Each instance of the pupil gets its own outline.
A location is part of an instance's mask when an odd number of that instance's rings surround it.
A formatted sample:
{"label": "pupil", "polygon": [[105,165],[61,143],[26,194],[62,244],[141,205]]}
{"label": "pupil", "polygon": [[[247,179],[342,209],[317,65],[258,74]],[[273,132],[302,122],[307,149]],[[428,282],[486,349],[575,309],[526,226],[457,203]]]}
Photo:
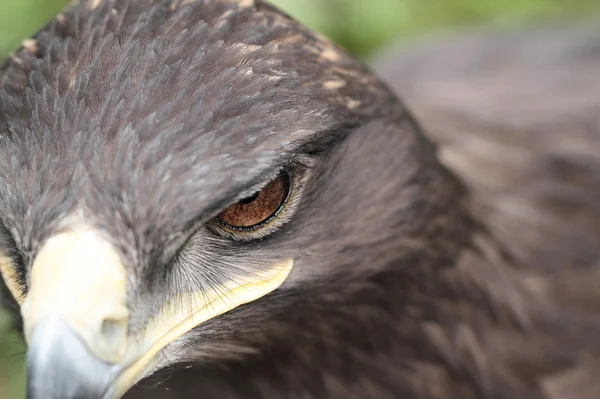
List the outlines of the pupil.
{"label": "pupil", "polygon": [[243,205],[248,204],[254,201],[258,198],[259,194],[259,192],[258,192],[253,195],[249,197],[243,199],[239,201],[239,204]]}

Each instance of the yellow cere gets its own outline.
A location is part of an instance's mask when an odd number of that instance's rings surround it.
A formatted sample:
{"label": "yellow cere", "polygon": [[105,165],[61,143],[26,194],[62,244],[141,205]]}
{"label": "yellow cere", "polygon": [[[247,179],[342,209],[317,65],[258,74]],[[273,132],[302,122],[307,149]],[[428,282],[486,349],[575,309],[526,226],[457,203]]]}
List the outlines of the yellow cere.
{"label": "yellow cere", "polygon": [[117,397],[121,397],[127,390],[152,370],[155,365],[153,361],[161,349],[196,326],[210,319],[227,312],[243,304],[251,302],[270,293],[282,285],[291,271],[294,263],[291,258],[281,263],[275,265],[268,271],[239,282],[230,281],[220,287],[209,292],[201,292],[184,295],[174,299],[163,307],[159,316],[152,320],[144,331],[137,339],[131,339],[130,343],[137,347],[132,353],[144,354],[121,374],[117,382]]}
{"label": "yellow cere", "polygon": [[126,304],[127,275],[118,255],[110,243],[91,230],[79,230],[57,235],[49,239],[42,248],[35,260],[31,271],[30,288],[21,310],[23,315],[25,336],[28,341],[36,324],[48,316],[59,316],[69,324],[97,357],[110,363],[119,363],[126,350],[126,338],[106,340],[102,335],[103,324],[107,320],[121,324],[122,335],[127,333],[128,311]]}
{"label": "yellow cere", "polygon": [[7,287],[15,299],[19,304],[22,304],[24,300],[23,289],[19,283],[17,277],[16,272],[12,263],[11,259],[0,252],[0,272],[5,283]]}

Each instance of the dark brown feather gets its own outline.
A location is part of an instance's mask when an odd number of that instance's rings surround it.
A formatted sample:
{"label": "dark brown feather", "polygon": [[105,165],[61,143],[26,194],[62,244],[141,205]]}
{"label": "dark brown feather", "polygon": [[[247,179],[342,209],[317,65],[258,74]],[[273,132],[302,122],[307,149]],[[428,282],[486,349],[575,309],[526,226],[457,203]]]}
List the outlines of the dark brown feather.
{"label": "dark brown feather", "polygon": [[[85,1],[60,16],[10,59],[0,82],[0,217],[25,258],[20,270],[25,275],[40,243],[72,207],[79,206],[120,245],[132,273],[147,273],[128,303],[135,318],[130,328],[143,324],[174,287],[163,278],[181,271],[199,274],[206,268],[294,256],[295,271],[277,292],[206,322],[166,348],[161,355],[170,366],[139,384],[126,397],[152,399],[324,398],[507,399],[590,399],[600,397],[600,289],[600,204],[597,113],[600,102],[595,86],[599,55],[595,31],[547,30],[533,32],[479,34],[405,52],[381,69],[414,110],[439,146],[440,159],[466,182],[468,189],[437,161],[434,148],[400,102],[363,66],[262,1]],[[320,150],[296,216],[275,235],[245,246],[217,238],[200,227],[184,248],[197,263],[162,264],[154,258],[189,226],[205,220],[237,197],[242,189],[297,154],[298,143],[310,139]]]}
{"label": "dark brown feather", "polygon": [[[514,259],[510,264],[497,263],[497,256],[483,251],[484,258],[493,262],[504,277],[490,278],[478,260],[467,254],[458,269],[451,271],[453,284],[469,281],[477,287],[491,291],[484,297],[493,298],[494,313],[505,310],[521,318],[523,330],[493,325],[484,326],[478,348],[486,348],[479,356],[488,371],[501,378],[504,388],[517,387],[532,389],[529,397],[583,399],[600,397],[600,385],[594,376],[600,375],[600,346],[596,337],[600,327],[600,116],[600,81],[595,77],[600,68],[600,31],[593,27],[551,26],[543,28],[507,31],[477,31],[439,40],[425,40],[383,56],[376,64],[376,69],[396,90],[415,113],[432,139],[438,144],[441,160],[464,180],[472,191],[474,213],[485,222],[496,239],[509,249]],[[463,319],[468,328],[480,323]],[[493,389],[488,397],[497,397],[500,390]],[[487,252],[498,245],[487,242]]]}

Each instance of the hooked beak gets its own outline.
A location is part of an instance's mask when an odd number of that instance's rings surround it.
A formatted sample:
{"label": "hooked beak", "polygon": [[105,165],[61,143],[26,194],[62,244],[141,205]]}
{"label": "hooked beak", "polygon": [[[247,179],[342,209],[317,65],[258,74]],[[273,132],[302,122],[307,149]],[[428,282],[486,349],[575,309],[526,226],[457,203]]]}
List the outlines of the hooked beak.
{"label": "hooked beak", "polygon": [[84,343],[63,319],[56,317],[48,317],[36,326],[32,336],[27,358],[27,399],[46,398],[105,398],[113,382],[119,374],[119,366],[105,362],[93,355]]}
{"label": "hooked beak", "polygon": [[277,289],[287,278],[293,265],[292,259],[272,266],[268,272],[248,277],[243,281],[229,281],[211,291],[181,294],[163,305],[140,331],[129,332],[130,311],[127,306],[127,272],[113,246],[93,231],[78,231],[60,234],[48,240],[36,258],[31,271],[30,289],[22,300],[22,311],[25,335],[29,346],[27,358],[27,399],[116,399],[121,397],[135,384],[159,366],[156,355],[168,344],[200,324],[245,303],[253,301]]}

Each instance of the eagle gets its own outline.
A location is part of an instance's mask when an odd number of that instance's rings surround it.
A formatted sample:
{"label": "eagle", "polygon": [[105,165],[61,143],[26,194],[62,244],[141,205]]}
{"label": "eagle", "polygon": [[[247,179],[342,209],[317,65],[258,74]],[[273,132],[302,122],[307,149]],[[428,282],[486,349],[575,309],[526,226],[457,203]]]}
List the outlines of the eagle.
{"label": "eagle", "polygon": [[414,46],[369,67],[262,0],[83,0],[73,3],[18,49],[0,69],[0,268],[5,284],[20,309],[27,345],[27,399],[263,399],[280,398],[299,399],[593,399],[600,397],[600,131],[599,31],[546,29],[538,32],[483,33]]}

